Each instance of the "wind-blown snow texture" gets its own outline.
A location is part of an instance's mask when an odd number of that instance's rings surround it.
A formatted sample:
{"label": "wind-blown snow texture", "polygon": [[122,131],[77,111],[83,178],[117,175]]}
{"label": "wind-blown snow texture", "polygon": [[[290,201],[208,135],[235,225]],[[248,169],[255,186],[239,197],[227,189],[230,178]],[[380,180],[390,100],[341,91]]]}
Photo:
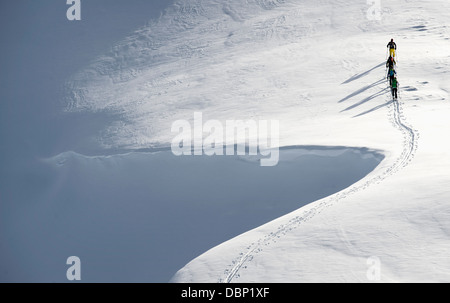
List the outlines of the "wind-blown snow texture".
{"label": "wind-blown snow texture", "polygon": [[[369,282],[372,260],[379,260],[379,281],[449,281],[450,183],[447,131],[449,131],[449,5],[446,0],[380,2],[380,20],[371,20],[372,5],[363,0],[345,1],[246,0],[106,1],[82,1],[82,21],[67,22],[65,1],[20,1],[2,2],[0,12],[2,38],[0,135],[2,141],[0,183],[0,281],[66,281],[66,258],[76,254],[82,261],[82,281],[219,282]],[[202,112],[204,119],[280,120],[281,162],[276,168],[261,168],[251,160],[238,157],[173,157],[167,149],[172,141],[171,123],[179,119],[192,121],[194,112]],[[397,43],[400,101],[391,101],[385,78],[386,43],[393,37]],[[219,222],[218,237],[213,227],[205,234],[198,234]]]}

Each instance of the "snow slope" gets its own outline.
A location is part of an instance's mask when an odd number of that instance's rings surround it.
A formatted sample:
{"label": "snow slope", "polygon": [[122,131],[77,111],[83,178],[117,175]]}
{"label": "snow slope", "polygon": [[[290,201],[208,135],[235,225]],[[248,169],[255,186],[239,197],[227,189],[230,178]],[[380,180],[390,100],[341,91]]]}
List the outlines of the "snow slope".
{"label": "snow slope", "polygon": [[[27,77],[35,89],[20,93],[17,84],[3,87],[3,100],[34,100],[41,119],[19,105],[2,106],[2,138],[7,148],[2,153],[1,254],[0,281],[65,281],[66,257],[78,254],[83,263],[83,281],[167,281],[180,282],[372,282],[368,270],[377,265],[380,281],[448,281],[449,167],[445,134],[448,129],[449,58],[448,4],[445,0],[380,2],[380,21],[369,15],[374,6],[364,1],[231,0],[226,2],[212,0],[134,1],[128,13],[119,3],[116,8],[101,1],[82,8],[90,17],[76,25],[61,21],[63,27],[39,25],[48,32],[49,47],[36,46],[31,38],[22,44],[38,51],[37,60],[29,60],[28,68],[38,71]],[[195,112],[201,112],[205,120],[279,120],[282,154],[280,165],[272,170],[249,165],[253,162],[239,157],[174,158],[167,151],[174,137],[170,125],[179,118],[192,122]],[[401,100],[392,103],[384,79],[385,45],[393,37],[399,46],[398,67]],[[74,55],[73,61],[48,56],[56,43],[51,34],[54,27],[70,30],[73,35],[56,49]],[[214,223],[213,212],[229,210],[225,222],[236,220],[235,212],[242,216],[234,228],[219,224],[221,237],[199,232]],[[313,194],[308,172],[326,172],[329,166],[334,168],[333,178],[318,176],[319,190]],[[13,83],[28,70],[4,63],[11,73],[6,83]],[[280,192],[274,200],[263,202],[264,192],[254,196],[242,189],[259,187],[269,194]],[[323,158],[304,166],[296,166],[308,160],[296,154]],[[242,215],[244,209],[258,208],[257,218]],[[210,178],[206,192],[192,186]],[[113,12],[126,18],[105,24]],[[54,76],[40,77],[47,64]],[[51,15],[66,11],[47,5]],[[268,212],[261,211],[260,202],[270,206]],[[23,60],[20,52],[11,63]],[[107,36],[112,26],[117,36]],[[282,190],[287,182],[294,190]],[[335,179],[341,178],[344,182],[337,187]],[[328,196],[330,187],[339,192]],[[12,33],[8,41],[18,41]]]}
{"label": "snow slope", "polygon": [[[320,44],[318,50],[327,49],[329,53],[321,54],[320,61],[333,58],[349,71],[342,72],[323,89],[335,100],[334,104],[316,95],[317,102],[326,104],[332,108],[333,117],[321,125],[322,130],[333,122],[345,120],[345,124],[354,128],[345,130],[345,135],[334,129],[333,140],[326,136],[308,137],[309,140],[321,140],[323,144],[338,139],[353,145],[365,144],[385,150],[388,158],[373,173],[348,189],[330,197],[320,200],[212,249],[191,262],[174,276],[173,281],[270,282],[360,282],[376,281],[391,282],[443,282],[449,280],[449,260],[446,256],[449,248],[449,172],[447,151],[448,144],[444,134],[450,129],[445,117],[449,114],[448,95],[448,44],[447,3],[436,1],[401,1],[391,4],[382,3],[382,21],[370,23],[347,21],[345,29],[331,20],[332,30],[322,32],[324,40],[329,39],[335,46],[332,51]],[[380,81],[384,67],[377,64],[384,45],[380,39],[388,40],[393,35],[399,46],[399,80],[402,85],[400,102],[391,103],[384,83]],[[351,20],[347,6],[330,1],[341,14]],[[355,46],[346,51],[346,56],[338,56],[342,41]],[[349,94],[341,93],[349,86],[354,90]],[[314,127],[305,123],[307,128]]]}

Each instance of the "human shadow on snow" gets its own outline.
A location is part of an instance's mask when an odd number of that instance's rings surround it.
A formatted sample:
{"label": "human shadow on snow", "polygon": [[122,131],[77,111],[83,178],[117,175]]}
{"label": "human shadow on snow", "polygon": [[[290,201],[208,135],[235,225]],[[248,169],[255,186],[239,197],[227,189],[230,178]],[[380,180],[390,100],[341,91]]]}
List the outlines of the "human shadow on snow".
{"label": "human shadow on snow", "polygon": [[[349,106],[340,112],[345,112],[351,110],[364,104],[371,100],[381,96],[389,90],[389,87],[384,87],[375,93]],[[371,84],[363,87],[350,94],[338,101],[339,104],[361,94],[370,89],[376,87],[386,81],[384,77]],[[346,84],[361,78],[367,75],[372,71],[384,65],[384,61],[374,67],[362,73],[356,75],[343,82],[342,84]],[[392,102],[389,102],[379,105],[378,105],[371,109],[354,116],[352,117],[354,118],[362,116],[372,112],[389,105]]]}
{"label": "human shadow on snow", "polygon": [[367,90],[380,84],[384,81],[384,78],[383,78],[369,85],[362,87],[364,88],[359,89],[356,91],[350,94],[337,102],[340,103],[341,103],[366,91]]}
{"label": "human shadow on snow", "polygon": [[346,108],[341,111],[342,112],[348,111],[357,107],[375,98],[383,95],[388,89],[389,88],[384,88],[379,91],[371,95],[356,103]]}
{"label": "human shadow on snow", "polygon": [[364,72],[353,76],[347,80],[342,83],[343,84],[347,84],[360,78],[365,76],[371,72],[372,71],[384,65],[386,63],[382,62],[376,66]]}

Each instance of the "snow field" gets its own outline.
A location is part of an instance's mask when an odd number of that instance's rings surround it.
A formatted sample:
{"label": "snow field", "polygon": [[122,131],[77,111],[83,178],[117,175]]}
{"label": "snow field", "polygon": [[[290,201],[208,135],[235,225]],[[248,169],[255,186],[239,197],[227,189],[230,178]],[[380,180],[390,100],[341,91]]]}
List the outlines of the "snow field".
{"label": "snow field", "polygon": [[[28,158],[5,156],[6,173],[1,175],[1,252],[0,281],[60,281],[65,279],[65,258],[77,254],[83,263],[83,281],[110,282],[358,282],[445,282],[449,280],[449,163],[447,134],[449,127],[449,5],[447,1],[380,1],[381,21],[368,18],[369,4],[365,1],[302,1],[288,0],[222,1],[178,0],[165,5],[149,5],[152,17],[142,26],[97,55],[90,62],[80,60],[69,78],[56,63],[49,73],[64,80],[63,114],[43,97],[24,95],[39,101],[36,106],[47,117],[61,117],[50,132],[36,120],[22,120],[1,129],[8,142],[33,142],[53,145],[44,149],[59,151],[50,156],[32,155]],[[173,136],[171,125],[178,120],[193,121],[194,112],[201,112],[205,120],[279,120],[281,163],[270,170],[263,170],[252,157],[174,157],[169,150]],[[385,45],[392,37],[398,44],[399,101],[391,101],[385,78]],[[41,129],[36,139],[22,138],[22,127]],[[47,56],[31,67],[38,69],[51,62]],[[33,87],[44,86],[47,77],[40,76]],[[48,138],[53,134],[60,134],[58,143]],[[19,147],[8,144],[7,151],[19,151]],[[82,121],[83,127],[74,127],[73,121]],[[1,98],[11,101],[12,92]],[[10,108],[21,110],[21,103]],[[9,108],[1,113],[16,113]]]}

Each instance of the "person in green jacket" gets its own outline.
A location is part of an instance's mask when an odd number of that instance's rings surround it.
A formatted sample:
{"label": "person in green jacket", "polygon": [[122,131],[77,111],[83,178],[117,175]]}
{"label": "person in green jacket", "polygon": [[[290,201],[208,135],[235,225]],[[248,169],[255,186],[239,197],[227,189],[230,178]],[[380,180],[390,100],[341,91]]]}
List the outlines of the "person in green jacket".
{"label": "person in green jacket", "polygon": [[398,97],[398,90],[399,84],[397,78],[394,76],[391,83],[391,87],[392,97],[395,99],[399,98]]}

